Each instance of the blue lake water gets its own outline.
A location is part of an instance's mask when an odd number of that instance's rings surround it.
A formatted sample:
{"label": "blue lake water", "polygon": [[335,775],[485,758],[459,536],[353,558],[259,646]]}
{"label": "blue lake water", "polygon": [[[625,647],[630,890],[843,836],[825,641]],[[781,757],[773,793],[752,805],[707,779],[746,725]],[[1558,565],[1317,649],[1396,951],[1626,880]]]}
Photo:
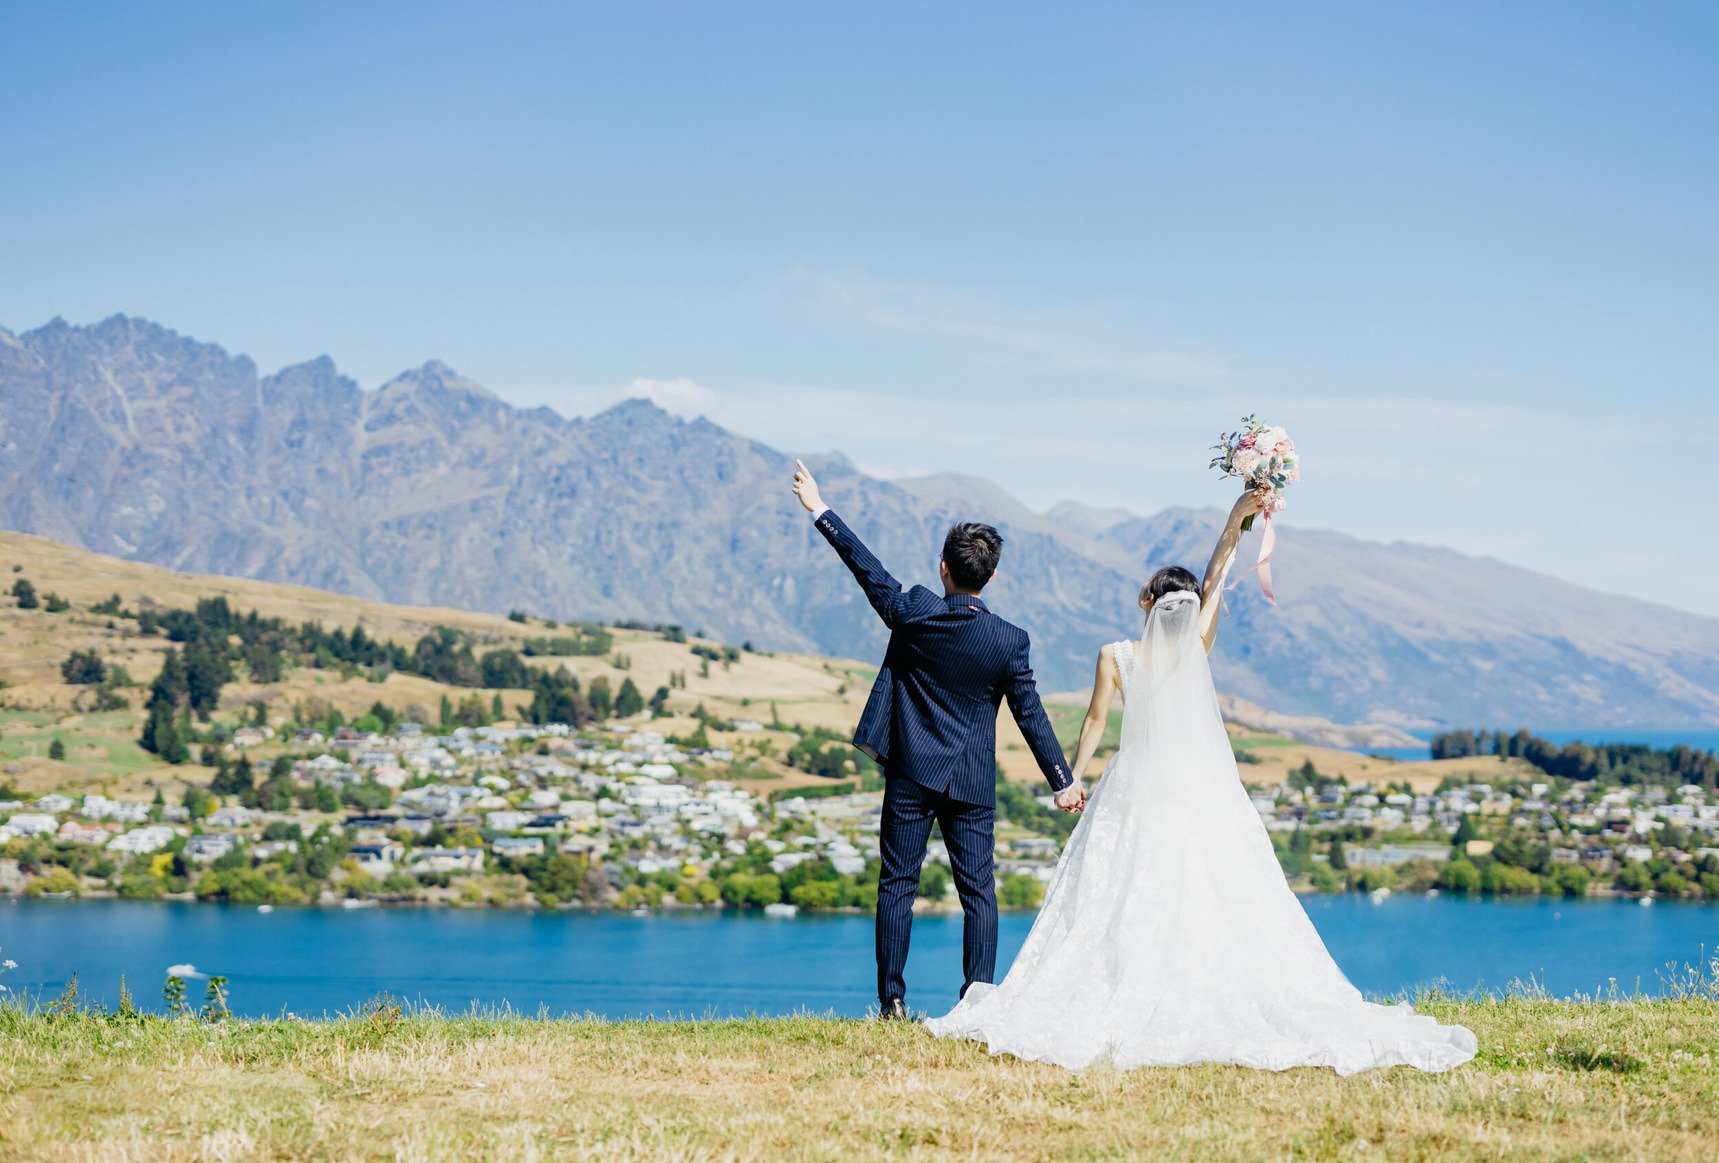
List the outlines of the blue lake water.
{"label": "blue lake water", "polygon": [[[1658,748],[1668,748],[1681,744],[1700,750],[1719,751],[1719,730],[1705,729],[1656,729],[1652,730],[1622,729],[1613,730],[1569,729],[1533,731],[1538,736],[1560,745],[1581,741],[1591,744],[1604,743],[1630,743],[1645,744]],[[1430,743],[1428,747],[1407,748],[1358,749],[1370,754],[1406,761],[1430,759]]]}
{"label": "blue lake water", "polygon": [[[650,916],[445,910],[276,910],[272,913],[204,904],[101,901],[0,901],[0,955],[20,964],[0,982],[39,997],[55,995],[74,970],[84,995],[113,1004],[122,973],[141,1004],[157,1003],[168,966],[185,963],[229,978],[234,1012],[257,1016],[290,1011],[304,1016],[349,1010],[382,993],[462,1011],[474,1003],[509,1005],[524,1013],[592,1013],[613,1018],[830,1012],[861,1015],[873,998],[872,922],[865,915],[805,916],[787,921],[725,912],[664,913]],[[1696,962],[1719,945],[1719,905],[1533,899],[1517,902],[1399,895],[1376,905],[1363,896],[1307,897],[1303,902],[1337,960],[1359,988],[1385,996],[1443,979],[1454,988],[1502,990],[1516,979],[1535,977],[1557,996],[1600,988],[1613,978],[1621,989],[1657,992],[1667,962]],[[911,1002],[936,1012],[952,1003],[959,985],[960,919],[942,916],[917,919],[908,971]],[[1003,915],[999,968],[1008,966],[1032,922],[1031,914]],[[191,978],[187,991],[200,997],[203,983]]]}

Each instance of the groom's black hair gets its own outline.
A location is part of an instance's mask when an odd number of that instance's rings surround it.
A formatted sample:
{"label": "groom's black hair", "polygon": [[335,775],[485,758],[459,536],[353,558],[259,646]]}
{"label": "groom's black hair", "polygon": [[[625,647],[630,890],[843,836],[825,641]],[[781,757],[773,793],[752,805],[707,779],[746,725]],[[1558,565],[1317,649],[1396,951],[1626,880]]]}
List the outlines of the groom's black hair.
{"label": "groom's black hair", "polygon": [[996,572],[1004,540],[996,529],[986,524],[963,522],[952,525],[946,536],[941,557],[949,571],[951,581],[961,590],[979,592]]}
{"label": "groom's black hair", "polygon": [[1182,566],[1169,566],[1160,569],[1153,574],[1141,591],[1140,599],[1143,604],[1148,598],[1155,602],[1172,592],[1187,591],[1198,594],[1201,589],[1200,583],[1192,572]]}

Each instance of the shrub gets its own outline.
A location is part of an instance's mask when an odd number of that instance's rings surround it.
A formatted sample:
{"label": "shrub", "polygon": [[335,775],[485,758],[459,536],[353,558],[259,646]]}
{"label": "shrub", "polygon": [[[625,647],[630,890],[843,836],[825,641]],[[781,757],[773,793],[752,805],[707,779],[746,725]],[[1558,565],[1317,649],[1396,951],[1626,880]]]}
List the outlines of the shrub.
{"label": "shrub", "polygon": [[62,664],[61,671],[64,682],[75,685],[93,685],[103,683],[107,677],[107,669],[101,657],[95,650],[73,651]]}
{"label": "shrub", "polygon": [[1688,879],[1676,871],[1667,871],[1656,877],[1655,886],[1659,892],[1669,896],[1678,896],[1685,895],[1694,887]]}
{"label": "shrub", "polygon": [[1493,863],[1487,867],[1482,876],[1482,889],[1485,893],[1500,895],[1538,895],[1541,885],[1537,876],[1525,869],[1511,865]]}
{"label": "shrub", "polygon": [[1630,861],[1619,870],[1614,879],[1614,886],[1621,891],[1643,893],[1650,892],[1654,888],[1653,876],[1641,862]]}
{"label": "shrub", "polygon": [[841,882],[833,880],[809,880],[790,889],[790,901],[797,906],[808,909],[822,909],[833,908],[839,905],[843,894]]}
{"label": "shrub", "polygon": [[1471,862],[1465,859],[1450,861],[1442,870],[1439,880],[1440,886],[1447,890],[1462,894],[1471,894],[1479,892],[1482,886],[1482,879],[1478,868]]}
{"label": "shrub", "polygon": [[933,861],[927,861],[921,871],[918,892],[919,896],[932,901],[939,901],[946,897],[952,884],[952,878],[949,871],[943,864]]}
{"label": "shrub", "polygon": [[1551,878],[1554,890],[1561,895],[1568,897],[1580,897],[1586,895],[1592,877],[1587,869],[1579,865],[1562,865],[1553,874]]}
{"label": "shrub", "polygon": [[1018,872],[1007,876],[999,886],[998,895],[999,903],[1005,908],[1024,909],[1036,908],[1042,901],[1044,894],[1044,886],[1036,877],[1028,873]]}
{"label": "shrub", "polygon": [[47,869],[40,875],[29,879],[24,888],[25,895],[30,896],[65,893],[78,894],[81,888],[80,879],[68,869],[56,866]]}
{"label": "shrub", "polygon": [[782,900],[782,887],[778,877],[769,873],[754,874],[734,873],[723,879],[721,888],[722,898],[729,903],[741,907],[759,907]]}

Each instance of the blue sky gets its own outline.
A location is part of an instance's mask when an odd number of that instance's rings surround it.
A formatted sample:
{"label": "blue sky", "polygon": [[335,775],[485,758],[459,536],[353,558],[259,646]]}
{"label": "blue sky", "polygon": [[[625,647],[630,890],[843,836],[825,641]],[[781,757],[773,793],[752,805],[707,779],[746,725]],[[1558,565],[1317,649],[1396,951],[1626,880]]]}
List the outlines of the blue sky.
{"label": "blue sky", "polygon": [[9,0],[0,23],[0,325],[22,331],[57,315],[82,323],[125,310],[252,355],[265,370],[327,353],[365,386],[437,357],[515,401],[582,415],[641,391],[796,453],[837,448],[885,475],[954,470],[991,477],[1039,507],[1067,497],[1137,509],[1227,502],[1230,490],[1204,468],[1213,435],[1250,410],[1291,428],[1307,460],[1285,521],[1443,544],[1719,616],[1719,539],[1704,529],[1715,491],[1704,472],[1719,414],[1719,9],[1711,4],[896,5],[463,3],[63,4]]}

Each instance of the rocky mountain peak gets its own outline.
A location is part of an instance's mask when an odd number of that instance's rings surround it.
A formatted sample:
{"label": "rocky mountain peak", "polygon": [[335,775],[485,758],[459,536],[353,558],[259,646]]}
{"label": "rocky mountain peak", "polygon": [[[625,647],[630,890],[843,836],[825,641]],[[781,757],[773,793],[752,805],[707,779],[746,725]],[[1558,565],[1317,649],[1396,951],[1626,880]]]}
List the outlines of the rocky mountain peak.
{"label": "rocky mountain peak", "polygon": [[[785,490],[788,455],[704,420],[687,423],[646,399],[628,399],[583,422],[513,407],[437,360],[364,393],[323,356],[259,379],[249,359],[123,314],[83,328],[58,319],[0,345],[0,526],[183,569],[292,582],[407,603],[535,612],[546,616],[682,622],[730,642],[875,660],[886,640],[877,618]],[[1245,585],[1235,591],[1213,666],[1222,690],[1279,711],[1349,722],[1524,724],[1539,728],[1719,724],[1719,621],[1603,594],[1453,551],[1374,543],[1302,526],[1298,511],[1281,526],[1277,607]],[[1135,597],[1148,565],[1203,566],[1223,514],[1213,509],[1169,509],[1145,517],[1069,503],[1037,515],[991,482],[950,474],[899,482],[875,480],[837,454],[809,458],[832,500],[904,582],[933,581],[936,548],[952,515],[992,516],[1009,529],[1005,571],[989,594],[998,613],[1030,628],[1036,669],[1048,690],[1086,683],[1096,645],[1139,630]]]}

